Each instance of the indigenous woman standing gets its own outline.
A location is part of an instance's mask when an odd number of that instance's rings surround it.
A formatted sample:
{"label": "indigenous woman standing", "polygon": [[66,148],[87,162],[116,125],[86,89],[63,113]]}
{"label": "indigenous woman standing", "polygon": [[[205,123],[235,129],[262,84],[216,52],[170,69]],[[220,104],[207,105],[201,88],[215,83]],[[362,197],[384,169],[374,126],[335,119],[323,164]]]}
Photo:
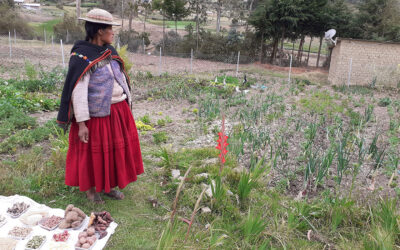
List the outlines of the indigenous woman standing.
{"label": "indigenous woman standing", "polygon": [[111,27],[119,24],[113,22],[113,16],[108,12],[101,9],[93,9],[87,13],[86,18],[79,18],[85,20],[86,40],[76,42],[72,49],[68,72],[62,94],[60,108],[57,119],[58,123],[64,125],[65,129],[71,122],[69,138],[69,148],[67,154],[65,184],[69,186],[79,186],[80,191],[85,191],[89,200],[98,203],[104,203],[99,193],[103,192],[114,199],[124,199],[123,193],[113,188],[123,189],[130,183],[137,180],[137,175],[143,174],[143,165],[138,135],[133,116],[129,107],[132,101],[131,99],[129,79],[124,67],[124,63],[112,45],[114,33]]}

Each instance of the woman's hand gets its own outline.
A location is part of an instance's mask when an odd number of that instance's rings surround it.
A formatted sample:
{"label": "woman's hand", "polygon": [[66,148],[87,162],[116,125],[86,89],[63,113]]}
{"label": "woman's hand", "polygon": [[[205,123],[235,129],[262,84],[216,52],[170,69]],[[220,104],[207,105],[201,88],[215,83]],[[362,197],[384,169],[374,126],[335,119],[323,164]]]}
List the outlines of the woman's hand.
{"label": "woman's hand", "polygon": [[79,128],[78,137],[79,135],[80,140],[84,143],[88,143],[89,137],[89,131],[85,123],[86,122],[78,122]]}

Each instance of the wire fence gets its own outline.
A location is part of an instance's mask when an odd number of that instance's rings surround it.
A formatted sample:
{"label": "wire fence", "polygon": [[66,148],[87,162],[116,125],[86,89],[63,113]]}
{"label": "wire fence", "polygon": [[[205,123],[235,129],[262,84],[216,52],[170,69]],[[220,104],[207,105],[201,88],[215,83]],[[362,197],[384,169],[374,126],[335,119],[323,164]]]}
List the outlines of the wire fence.
{"label": "wire fence", "polygon": [[[241,54],[241,52],[233,52],[227,55],[222,55],[199,53],[193,50],[189,53],[164,53],[161,48],[153,48],[151,51],[146,47],[144,39],[138,39],[137,43],[136,52],[128,52],[127,55],[133,64],[132,73],[139,72],[150,72],[154,75],[173,74],[190,74],[220,72],[226,72],[231,75],[235,76],[239,76],[243,75],[242,70],[245,66],[255,64],[259,59],[258,57],[251,57]],[[10,77],[23,74],[24,69],[24,65],[28,62],[33,65],[41,68],[50,69],[57,67],[67,68],[69,60],[72,44],[65,44],[63,40],[55,39],[53,35],[43,33],[43,40],[23,40],[13,31],[9,31],[8,36],[0,36],[0,77]],[[399,87],[400,83],[400,66],[396,65],[375,64],[363,65],[358,60],[351,60],[347,65],[341,67],[344,69],[336,70],[333,66],[329,75],[329,81],[335,84],[356,85],[387,85]],[[286,53],[287,57],[285,62],[286,68],[282,68],[286,72],[288,81],[291,81],[293,67],[296,62],[295,53]],[[115,44],[119,47],[118,37]],[[322,56],[320,64],[325,60]]]}
{"label": "wire fence", "polygon": [[[225,70],[233,71],[239,74],[241,61],[244,58],[240,56],[240,52],[227,56],[208,54],[200,54],[193,51],[190,53],[164,53],[161,49],[157,49],[150,52],[146,48],[143,40],[135,52],[126,52],[133,66],[133,71],[148,71],[155,75],[170,74],[192,74],[206,72],[211,72]],[[28,62],[33,65],[48,68],[59,66],[64,68],[68,67],[69,57],[72,46],[72,44],[67,44],[62,39],[56,40],[52,35],[42,40],[23,40],[10,31],[8,36],[0,36],[0,56],[1,64],[8,68],[13,64],[16,71],[22,70],[25,63]],[[115,46],[120,47],[118,40]]]}

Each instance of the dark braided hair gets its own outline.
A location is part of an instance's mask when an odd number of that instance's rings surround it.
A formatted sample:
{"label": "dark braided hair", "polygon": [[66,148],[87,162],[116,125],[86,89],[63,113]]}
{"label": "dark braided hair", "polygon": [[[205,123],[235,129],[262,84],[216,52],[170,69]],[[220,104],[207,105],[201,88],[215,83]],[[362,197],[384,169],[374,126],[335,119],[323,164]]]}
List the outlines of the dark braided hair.
{"label": "dark braided hair", "polygon": [[95,36],[101,28],[102,31],[103,30],[104,30],[112,26],[113,25],[99,23],[95,23],[87,21],[86,22],[85,24],[86,36],[85,40],[88,41],[93,40]]}

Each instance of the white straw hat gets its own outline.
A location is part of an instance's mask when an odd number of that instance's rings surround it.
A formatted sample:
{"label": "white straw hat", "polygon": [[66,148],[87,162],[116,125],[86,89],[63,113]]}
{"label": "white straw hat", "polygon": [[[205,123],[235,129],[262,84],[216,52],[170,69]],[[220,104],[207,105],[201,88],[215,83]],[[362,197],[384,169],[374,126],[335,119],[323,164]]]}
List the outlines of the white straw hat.
{"label": "white straw hat", "polygon": [[101,9],[96,8],[89,11],[86,15],[86,17],[81,17],[77,19],[82,20],[83,20],[95,23],[107,24],[116,26],[120,26],[120,24],[113,22],[113,16],[108,11]]}

